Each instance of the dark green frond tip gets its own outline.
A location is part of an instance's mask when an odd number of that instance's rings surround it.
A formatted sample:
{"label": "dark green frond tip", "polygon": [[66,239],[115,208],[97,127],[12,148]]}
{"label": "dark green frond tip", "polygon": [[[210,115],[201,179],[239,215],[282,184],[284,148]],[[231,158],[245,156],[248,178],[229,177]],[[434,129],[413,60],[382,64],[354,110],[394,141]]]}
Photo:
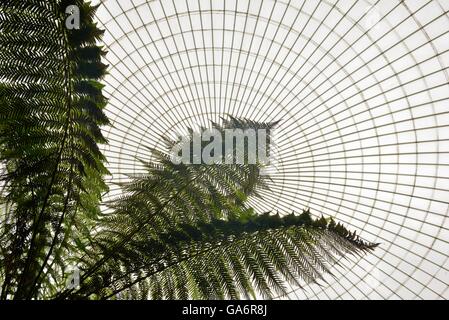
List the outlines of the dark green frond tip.
{"label": "dark green frond tip", "polygon": [[246,233],[258,232],[283,228],[302,228],[311,230],[313,229],[327,231],[339,236],[363,251],[368,250],[372,250],[380,244],[376,243],[370,243],[360,238],[355,231],[351,232],[340,223],[336,223],[332,218],[328,219],[322,217],[317,219],[313,219],[309,210],[305,210],[300,214],[293,213],[283,216],[279,215],[279,213],[271,214],[267,212],[261,215],[256,215],[246,216],[239,218],[231,218],[228,220],[214,219],[209,223],[199,222],[196,227],[188,224],[180,224],[177,231],[173,231],[169,236],[180,241],[184,241],[190,237],[194,240],[199,240],[199,236],[207,237],[211,235],[215,236],[220,235],[224,237],[239,235]]}

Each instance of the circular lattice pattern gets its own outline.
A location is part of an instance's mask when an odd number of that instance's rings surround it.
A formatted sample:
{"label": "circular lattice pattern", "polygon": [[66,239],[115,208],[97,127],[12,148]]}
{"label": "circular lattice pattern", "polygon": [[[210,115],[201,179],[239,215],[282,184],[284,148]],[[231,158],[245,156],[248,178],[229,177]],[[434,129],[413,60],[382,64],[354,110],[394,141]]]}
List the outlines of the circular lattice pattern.
{"label": "circular lattice pattern", "polygon": [[336,268],[325,286],[308,285],[301,289],[291,288],[290,299],[381,298],[449,298],[449,220],[448,216],[449,186],[449,34],[449,2],[444,0],[377,1],[231,0],[109,0],[101,3],[97,13],[99,24],[106,30],[104,38],[110,71],[105,80],[109,104],[106,111],[113,124],[104,131],[111,144],[103,148],[109,162],[111,189],[109,196],[118,194],[113,182],[125,181],[131,175],[141,173],[143,168],[137,158],[150,159],[151,155],[146,147],[160,146],[162,136],[208,124],[228,114],[260,121],[281,120],[275,133],[277,167],[272,172],[271,193],[263,193],[263,200],[253,199],[251,204],[261,212],[275,208],[284,213],[310,207],[312,213],[333,216],[359,232],[368,240],[382,243],[375,253],[364,258],[341,261],[344,268]]}

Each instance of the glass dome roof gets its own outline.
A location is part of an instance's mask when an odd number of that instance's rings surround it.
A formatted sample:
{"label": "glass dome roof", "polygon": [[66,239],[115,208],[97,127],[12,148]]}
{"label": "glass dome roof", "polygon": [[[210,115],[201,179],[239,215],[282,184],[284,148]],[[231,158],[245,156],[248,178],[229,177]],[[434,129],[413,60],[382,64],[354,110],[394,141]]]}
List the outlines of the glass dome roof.
{"label": "glass dome roof", "polygon": [[291,288],[291,293],[281,299],[420,299],[449,298],[449,23],[449,1],[441,0],[380,1],[226,0],[107,0],[101,2],[97,15],[100,26],[106,30],[104,39],[109,67],[105,90],[109,103],[106,111],[113,124],[104,131],[111,144],[103,148],[109,162],[111,191],[109,197],[119,192],[113,183],[126,180],[130,176],[144,171],[137,158],[151,159],[147,146],[159,147],[163,136],[184,130],[188,127],[205,126],[227,115],[262,121],[281,120],[275,133],[276,165],[272,170],[271,193],[263,193],[263,200],[253,198],[251,204],[261,212],[274,209],[287,213],[309,207],[314,214],[334,217],[359,233],[367,240],[382,243],[375,252],[363,258],[351,258],[341,261],[342,267],[336,267],[324,286],[307,285],[303,288]]}

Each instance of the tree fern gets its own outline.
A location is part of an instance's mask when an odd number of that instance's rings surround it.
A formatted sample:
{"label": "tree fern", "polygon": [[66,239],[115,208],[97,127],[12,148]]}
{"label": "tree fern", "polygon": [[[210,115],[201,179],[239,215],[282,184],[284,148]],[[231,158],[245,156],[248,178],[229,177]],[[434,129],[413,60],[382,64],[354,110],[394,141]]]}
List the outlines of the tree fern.
{"label": "tree fern", "polygon": [[[204,299],[269,297],[286,293],[285,283],[300,285],[324,280],[323,273],[331,273],[331,267],[347,254],[362,254],[373,249],[376,245],[364,241],[341,225],[325,218],[313,219],[309,212],[284,214],[256,212],[248,206],[248,197],[259,197],[259,190],[268,188],[268,177],[261,174],[263,163],[197,165],[175,164],[167,151],[178,142],[166,138],[166,149],[151,149],[156,161],[143,163],[147,170],[145,175],[132,177],[131,182],[121,185],[123,195],[107,203],[111,211],[100,212],[99,205],[102,193],[107,190],[102,176],[107,173],[104,158],[96,144],[107,142],[101,133],[101,126],[109,123],[102,110],[106,104],[100,81],[107,67],[100,61],[105,52],[97,44],[102,34],[93,21],[96,8],[81,0],[3,0],[0,4],[0,157],[1,164],[0,233],[0,266],[1,298],[6,299],[68,299],[176,299],[199,298]],[[269,130],[278,123],[264,123],[230,117],[224,117],[222,124],[211,124],[220,133],[229,128],[252,128]],[[80,29],[68,30],[65,25],[66,9],[70,5],[79,6],[81,15]],[[81,269],[80,287],[66,289],[67,266],[73,264]],[[191,143],[193,133],[191,129],[187,141]]]}
{"label": "tree fern", "polygon": [[[107,172],[103,164],[104,159],[96,144],[106,142],[98,126],[109,123],[102,110],[106,102],[101,93],[102,85],[96,81],[104,75],[106,67],[100,60],[104,53],[96,43],[103,33],[91,22],[96,8],[80,1],[40,0],[4,0],[0,4],[0,158],[7,171],[2,176],[5,186],[2,196],[10,212],[4,212],[3,231],[1,247],[5,248],[2,257],[2,297],[29,298],[37,296],[37,284],[51,286],[54,281],[47,281],[48,264],[52,263],[52,269],[59,267],[61,273],[65,266],[61,257],[66,243],[76,236],[76,220],[82,221],[85,215],[96,215],[98,211],[98,199],[106,188],[101,176]],[[78,5],[81,13],[80,29],[68,30],[65,25],[66,15],[65,10],[70,5]]]}
{"label": "tree fern", "polygon": [[[255,297],[257,292],[265,298],[286,293],[285,283],[289,282],[296,285],[323,280],[322,274],[330,271],[331,267],[339,258],[348,254],[360,254],[372,250],[376,245],[362,241],[354,234],[332,220],[320,219],[314,221],[309,211],[281,216],[277,214],[258,214],[253,209],[246,206],[246,198],[240,195],[252,194],[256,197],[258,188],[267,188],[266,177],[259,174],[261,164],[226,165],[222,164],[206,165],[173,164],[168,154],[158,150],[153,150],[158,163],[147,163],[147,174],[133,179],[130,183],[122,184],[124,195],[109,204],[114,211],[100,219],[101,230],[94,236],[94,242],[88,251],[95,254],[86,255],[79,263],[83,271],[80,289],[64,291],[58,298],[145,298],[162,299],[192,298],[213,299]],[[240,125],[262,128],[264,124],[240,120]]]}
{"label": "tree fern", "polygon": [[[125,250],[121,249],[113,253],[113,265],[106,264],[71,298],[111,298],[124,291],[129,294],[143,286],[149,289],[141,291],[146,295],[137,298],[169,299],[192,298],[212,299],[255,297],[255,291],[270,299],[274,294],[286,294],[285,281],[297,285],[322,279],[322,270],[329,271],[331,265],[337,262],[338,257],[348,254],[360,254],[371,250],[377,245],[364,242],[340,225],[322,218],[317,220],[312,219],[309,212],[305,211],[300,215],[291,214],[284,217],[266,214],[252,216],[244,222],[240,219],[223,220],[219,219],[213,220],[209,223],[181,224],[168,231],[144,239],[137,237],[128,243]],[[118,265],[116,261],[122,261],[122,266]]]}

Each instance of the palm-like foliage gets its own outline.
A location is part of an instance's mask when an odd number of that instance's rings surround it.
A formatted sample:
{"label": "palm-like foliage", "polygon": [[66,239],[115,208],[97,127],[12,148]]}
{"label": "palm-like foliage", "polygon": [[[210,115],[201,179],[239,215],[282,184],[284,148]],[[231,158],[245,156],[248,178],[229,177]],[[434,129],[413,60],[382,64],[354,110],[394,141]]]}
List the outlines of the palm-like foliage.
{"label": "palm-like foliage", "polygon": [[[227,298],[256,297],[258,293],[265,297],[285,293],[285,281],[296,284],[318,281],[340,257],[349,254],[360,254],[373,249],[375,245],[363,241],[332,220],[313,219],[308,211],[297,214],[257,213],[246,205],[248,197],[258,197],[258,189],[267,188],[267,177],[261,175],[261,164],[209,165],[174,164],[169,154],[162,150],[152,150],[156,160],[145,164],[148,173],[122,185],[123,195],[108,204],[112,212],[99,213],[101,193],[107,189],[102,177],[107,173],[97,143],[105,143],[99,127],[109,122],[102,110],[106,103],[99,80],[104,74],[106,66],[101,63],[102,49],[96,44],[102,33],[92,21],[96,8],[80,0],[3,0],[0,4],[0,159],[3,165],[0,212],[0,266],[1,298],[27,299],[32,298]],[[262,123],[230,117],[224,120],[223,125],[213,124],[220,132],[227,128],[270,128],[277,123]],[[73,3],[81,9],[81,29],[65,29],[65,8]],[[80,288],[65,289],[65,270],[69,264],[81,268]],[[167,140],[167,149],[177,141]]]}
{"label": "palm-like foliage", "polygon": [[[96,144],[106,142],[98,126],[109,123],[102,110],[106,102],[101,93],[101,84],[97,81],[105,72],[106,67],[100,60],[104,53],[95,43],[103,33],[91,22],[96,9],[82,1],[40,0],[5,0],[0,3],[0,158],[6,170],[1,177],[5,187],[2,198],[7,210],[2,211],[1,262],[2,297],[30,298],[36,295],[37,284],[45,283],[48,290],[60,275],[56,274],[56,270],[65,270],[65,262],[62,258],[66,242],[80,232],[84,220],[98,213],[98,201],[101,192],[106,189],[101,176],[107,172],[103,164],[104,159]],[[68,30],[65,25],[67,5],[77,4],[81,12],[81,29]]]}
{"label": "palm-like foliage", "polygon": [[[267,188],[266,177],[260,174],[261,165],[256,164],[226,165],[222,164],[206,165],[172,164],[169,154],[153,149],[158,161],[146,164],[149,173],[122,186],[126,194],[109,205],[114,211],[100,219],[101,230],[94,236],[94,241],[87,254],[78,264],[82,267],[84,275],[80,289],[67,291],[59,297],[84,298],[108,298],[120,296],[130,298],[230,298],[253,297],[258,293],[267,298],[286,293],[285,281],[298,285],[323,279],[322,272],[330,272],[330,266],[337,262],[338,258],[347,254],[359,254],[372,249],[377,245],[364,242],[332,220],[321,219],[313,220],[309,212],[305,211],[298,215],[293,213],[282,217],[278,214],[265,213],[261,215],[246,206],[247,195],[258,196],[258,188]],[[224,125],[232,127],[270,127],[266,124],[234,119]],[[169,147],[175,142],[169,142]]]}

